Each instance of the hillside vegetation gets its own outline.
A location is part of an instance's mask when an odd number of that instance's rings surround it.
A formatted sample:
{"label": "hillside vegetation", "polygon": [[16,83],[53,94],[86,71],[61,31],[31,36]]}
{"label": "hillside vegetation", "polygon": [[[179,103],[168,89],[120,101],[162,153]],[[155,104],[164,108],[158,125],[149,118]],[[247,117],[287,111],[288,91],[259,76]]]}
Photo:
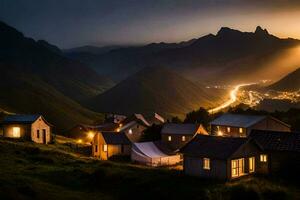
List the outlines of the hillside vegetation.
{"label": "hillside vegetation", "polygon": [[28,142],[5,140],[0,138],[0,199],[130,199],[218,199],[270,199],[274,200],[279,199],[294,199],[299,192],[296,186],[289,182],[274,180],[269,180],[266,178],[248,178],[238,181],[226,183],[212,181],[208,181],[183,175],[180,171],[161,168],[156,169],[124,163],[115,163],[108,161],[99,161],[81,155],[77,153],[68,146],[63,144],[41,145]]}

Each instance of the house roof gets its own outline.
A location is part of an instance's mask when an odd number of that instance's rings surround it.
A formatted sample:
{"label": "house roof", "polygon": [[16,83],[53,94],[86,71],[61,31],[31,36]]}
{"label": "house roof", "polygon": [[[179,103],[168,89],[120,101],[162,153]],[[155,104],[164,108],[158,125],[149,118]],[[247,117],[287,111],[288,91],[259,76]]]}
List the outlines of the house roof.
{"label": "house roof", "polygon": [[201,135],[196,135],[193,140],[192,140],[179,151],[183,153],[188,155],[204,157],[220,159],[226,159],[228,158],[235,152],[239,149],[239,147],[246,143],[249,140],[246,138],[224,137],[215,136]]}
{"label": "house roof", "polygon": [[292,132],[282,132],[272,131],[258,130],[254,130],[250,133],[249,137],[256,141],[256,143],[260,145],[264,150],[277,151],[287,151],[300,152],[300,133]]}
{"label": "house roof", "polygon": [[101,132],[102,135],[107,145],[108,144],[129,144],[127,145],[131,144],[130,140],[128,138],[125,134],[126,133],[120,132]]}
{"label": "house roof", "polygon": [[129,123],[134,122],[140,123],[139,124],[147,127],[150,126],[149,122],[146,120],[142,114],[134,114],[130,116],[125,119],[121,122],[123,125],[124,126]]}
{"label": "house roof", "polygon": [[13,123],[19,123],[26,124],[35,122],[41,115],[9,115],[5,117],[2,123],[4,124]]}
{"label": "house roof", "polygon": [[267,116],[250,115],[232,114],[224,114],[211,122],[211,125],[214,125],[238,127],[247,128],[265,119]]}
{"label": "house roof", "polygon": [[194,135],[198,129],[199,128],[199,124],[182,124],[168,123],[164,125],[162,129],[161,134],[170,134],[187,135]]}

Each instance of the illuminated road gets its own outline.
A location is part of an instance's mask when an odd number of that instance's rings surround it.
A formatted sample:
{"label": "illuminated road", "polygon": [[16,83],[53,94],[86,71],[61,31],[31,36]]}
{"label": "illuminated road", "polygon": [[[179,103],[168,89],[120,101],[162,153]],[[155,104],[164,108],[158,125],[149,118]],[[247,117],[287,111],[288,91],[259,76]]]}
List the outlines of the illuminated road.
{"label": "illuminated road", "polygon": [[230,106],[237,101],[237,96],[238,92],[241,87],[248,86],[256,84],[257,83],[249,83],[245,84],[241,84],[237,85],[233,88],[234,89],[230,91],[230,99],[222,104],[222,105],[216,107],[209,110],[207,111],[211,114],[218,112]]}

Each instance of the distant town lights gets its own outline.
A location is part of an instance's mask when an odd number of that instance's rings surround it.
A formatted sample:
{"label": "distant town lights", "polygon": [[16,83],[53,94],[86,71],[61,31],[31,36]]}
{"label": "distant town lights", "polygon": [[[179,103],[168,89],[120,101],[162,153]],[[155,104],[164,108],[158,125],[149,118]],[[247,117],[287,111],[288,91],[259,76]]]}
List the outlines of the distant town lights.
{"label": "distant town lights", "polygon": [[91,131],[87,133],[89,134],[86,136],[90,139],[93,139],[95,134]]}

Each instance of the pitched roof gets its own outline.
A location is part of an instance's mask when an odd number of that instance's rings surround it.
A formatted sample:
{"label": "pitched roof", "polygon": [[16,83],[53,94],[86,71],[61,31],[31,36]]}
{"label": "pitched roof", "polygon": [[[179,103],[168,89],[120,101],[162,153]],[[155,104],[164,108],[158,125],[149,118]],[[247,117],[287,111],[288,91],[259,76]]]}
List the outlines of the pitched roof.
{"label": "pitched roof", "polygon": [[126,133],[120,132],[101,132],[102,135],[107,145],[108,144],[131,144],[130,140],[128,138],[125,134]]}
{"label": "pitched roof", "polygon": [[211,122],[212,125],[222,125],[236,127],[241,127],[246,128],[251,126],[261,121],[267,117],[267,116],[250,115],[232,114],[224,114]]}
{"label": "pitched roof", "polygon": [[133,122],[134,121],[142,125],[147,127],[150,126],[149,122],[146,120],[142,114],[134,114],[130,116],[125,119],[121,122],[123,125],[124,126],[129,123]]}
{"label": "pitched roof", "polygon": [[187,135],[194,135],[198,129],[199,128],[199,124],[182,124],[168,123],[164,125],[162,129],[161,134],[170,134]]}
{"label": "pitched roof", "polygon": [[5,117],[2,123],[4,124],[9,123],[23,123],[25,124],[32,123],[38,119],[41,115],[9,115]]}
{"label": "pitched roof", "polygon": [[239,147],[247,142],[249,140],[246,138],[224,137],[215,136],[201,135],[196,135],[193,140],[192,140],[179,151],[183,153],[188,155],[204,157],[220,159],[226,159],[230,157],[233,153],[237,151]]}
{"label": "pitched roof", "polygon": [[264,150],[279,151],[287,151],[300,152],[300,133],[292,132],[282,132],[272,131],[258,130],[254,130],[250,133],[249,137],[256,141]]}

